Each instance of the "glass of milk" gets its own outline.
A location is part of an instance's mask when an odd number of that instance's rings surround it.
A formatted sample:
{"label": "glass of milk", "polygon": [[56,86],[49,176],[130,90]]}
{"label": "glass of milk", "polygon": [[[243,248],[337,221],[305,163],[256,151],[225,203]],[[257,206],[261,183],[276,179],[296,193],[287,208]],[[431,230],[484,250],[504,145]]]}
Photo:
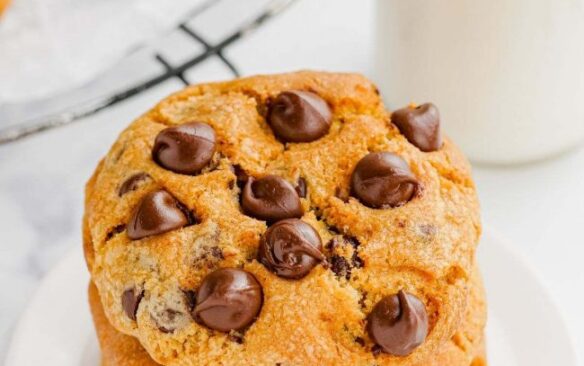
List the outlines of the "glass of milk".
{"label": "glass of milk", "polygon": [[521,163],[546,158],[575,146],[584,140],[584,0],[377,0],[377,34],[376,78],[391,109],[396,109],[412,102],[423,103],[431,100],[440,110],[445,131],[474,161],[499,164]]}

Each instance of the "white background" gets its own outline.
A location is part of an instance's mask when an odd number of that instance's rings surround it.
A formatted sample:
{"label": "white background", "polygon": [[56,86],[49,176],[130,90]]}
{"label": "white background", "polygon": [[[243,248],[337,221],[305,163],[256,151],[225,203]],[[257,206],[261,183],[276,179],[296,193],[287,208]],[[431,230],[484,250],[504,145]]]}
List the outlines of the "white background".
{"label": "white background", "polygon": [[[83,186],[100,158],[104,155],[123,127],[158,100],[181,86],[178,82],[170,81],[151,91],[78,124],[0,148],[0,361],[3,348],[8,342],[11,329],[43,275],[71,248],[80,245]],[[584,150],[580,149],[547,161],[523,166],[503,167],[475,166],[474,172],[483,209],[483,219],[512,242],[518,250],[526,256],[551,292],[560,308],[580,353],[580,359],[584,359],[584,291]],[[373,63],[374,39],[374,7],[372,1],[328,0],[303,0],[283,15],[227,52],[245,74],[278,72],[305,68],[362,72],[374,79]],[[195,82],[228,77],[227,70],[216,60],[210,60],[188,75]],[[532,331],[538,332],[538,319],[533,319]]]}

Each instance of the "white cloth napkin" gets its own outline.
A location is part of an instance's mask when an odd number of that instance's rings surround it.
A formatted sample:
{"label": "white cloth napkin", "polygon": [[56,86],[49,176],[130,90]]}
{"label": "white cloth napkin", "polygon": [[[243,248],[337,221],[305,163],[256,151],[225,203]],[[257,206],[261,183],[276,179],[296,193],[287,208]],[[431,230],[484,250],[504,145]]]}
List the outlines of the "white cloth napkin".
{"label": "white cloth napkin", "polygon": [[27,101],[52,95],[59,92],[65,91],[89,81],[105,70],[138,45],[174,26],[191,11],[203,3],[203,0],[14,0],[0,21],[0,103]]}

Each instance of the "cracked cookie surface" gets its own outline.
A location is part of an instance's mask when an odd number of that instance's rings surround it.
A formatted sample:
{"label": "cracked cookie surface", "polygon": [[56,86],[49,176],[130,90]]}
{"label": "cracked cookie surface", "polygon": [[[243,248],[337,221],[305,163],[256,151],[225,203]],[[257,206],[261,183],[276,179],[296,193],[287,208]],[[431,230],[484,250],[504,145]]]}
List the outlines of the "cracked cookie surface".
{"label": "cracked cookie surface", "polygon": [[[237,364],[338,364],[339,360],[355,365],[421,365],[451,342],[468,310],[475,250],[480,232],[478,202],[467,161],[447,138],[436,151],[424,152],[409,141],[392,122],[374,86],[360,75],[302,72],[290,74],[255,77],[190,87],[168,98],[130,125],[122,134],[97,169],[87,186],[84,241],[87,261],[107,318],[116,330],[137,339],[152,358],[162,365]],[[242,328],[227,332],[209,328],[193,316],[197,292],[206,277],[221,268],[234,268],[250,275],[261,286],[261,307]],[[427,315],[427,337],[410,354],[401,356],[376,351],[376,344],[367,331],[367,317],[381,299],[404,291],[420,300]],[[299,219],[312,227],[320,239],[322,258],[313,252],[310,269],[297,278],[282,278],[256,259],[262,238],[272,223],[270,219]],[[363,158],[380,153],[395,155],[406,183],[412,184],[394,199],[377,205],[374,197],[366,200],[352,189],[352,173]],[[189,130],[184,138],[203,142],[204,146],[186,150],[206,152],[204,162],[191,166],[173,164],[172,154],[159,159],[153,152],[163,131],[193,123],[208,125],[214,133]],[[273,127],[280,130],[285,109],[274,111],[281,94],[290,91],[303,91],[285,100],[285,107],[300,109],[304,116],[298,128],[304,132],[298,143],[287,132],[274,133]],[[262,190],[281,193],[292,203],[274,208],[269,199],[262,199]],[[155,223],[164,222],[163,230],[153,230],[144,212],[156,212]],[[322,112],[323,106],[304,94],[316,95],[326,102],[331,115]],[[375,180],[379,191],[391,189],[396,182]],[[273,176],[279,178],[265,188],[256,183]],[[391,172],[392,158],[378,169]],[[278,117],[278,128],[269,123],[275,113]],[[122,302],[125,293],[134,316],[128,316],[128,301]],[[365,175],[358,183],[367,185],[371,177]],[[246,209],[241,206],[244,198],[253,204]]]}

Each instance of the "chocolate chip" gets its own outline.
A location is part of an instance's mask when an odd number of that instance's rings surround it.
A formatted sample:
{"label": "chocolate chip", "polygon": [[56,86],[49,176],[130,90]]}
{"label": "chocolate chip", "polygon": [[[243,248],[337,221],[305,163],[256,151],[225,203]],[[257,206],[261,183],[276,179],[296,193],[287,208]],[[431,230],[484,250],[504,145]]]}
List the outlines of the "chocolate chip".
{"label": "chocolate chip", "polygon": [[360,246],[360,242],[354,237],[346,235],[344,235],[343,238],[344,242],[348,244],[352,247],[353,247],[353,253],[351,259],[351,264],[352,268],[362,268],[364,265],[364,261],[359,257],[358,252],[358,247]]}
{"label": "chocolate chip", "polygon": [[361,296],[359,300],[359,305],[362,307],[360,308],[365,308],[365,301],[367,300],[368,292],[366,291],[362,291],[361,294]]}
{"label": "chocolate chip", "polygon": [[332,225],[328,225],[328,229],[332,234],[336,235],[340,235],[342,232],[342,230],[336,226]]}
{"label": "chocolate chip", "polygon": [[214,247],[211,247],[211,255],[214,257],[218,259],[224,259],[224,256],[222,251],[221,248],[220,248],[216,246],[212,246]]}
{"label": "chocolate chip", "polygon": [[137,189],[141,182],[150,179],[150,176],[146,173],[141,172],[133,175],[126,179],[120,186],[118,190],[118,196],[121,197],[126,194]]}
{"label": "chocolate chip", "polygon": [[442,140],[440,130],[440,118],[438,110],[435,105],[428,103],[416,107],[410,106],[397,110],[392,114],[391,119],[408,141],[424,152],[429,152],[438,150],[442,145]]}
{"label": "chocolate chip", "polygon": [[245,185],[246,184],[249,177],[247,173],[245,171],[241,166],[236,164],[232,166],[234,174],[235,174],[237,182],[237,184],[242,190]]}
{"label": "chocolate chip", "polygon": [[364,265],[364,261],[358,255],[357,249],[356,251],[355,249],[351,258],[351,263],[353,268],[362,268]]}
{"label": "chocolate chip", "polygon": [[374,345],[371,349],[371,351],[374,357],[375,357],[379,356],[382,352],[382,348],[378,345]]}
{"label": "chocolate chip", "polygon": [[317,231],[310,225],[298,219],[287,219],[279,221],[270,227],[261,238],[258,253],[258,260],[263,264],[271,271],[281,277],[291,279],[298,279],[307,275],[317,264],[326,258],[322,253],[322,244],[321,239]]}
{"label": "chocolate chip", "polygon": [[307,192],[307,188],[306,181],[304,178],[300,177],[298,180],[297,185],[295,188],[296,191],[301,198],[306,198]]}
{"label": "chocolate chip", "polygon": [[370,153],[360,160],[353,171],[351,182],[352,195],[356,197],[365,205],[372,208],[378,208],[397,207],[403,205],[413,198],[419,189],[419,183],[404,160],[395,154],[387,152],[379,152],[375,153]]}
{"label": "chocolate chip", "polygon": [[292,90],[280,93],[275,99],[271,106],[269,116],[269,123],[277,138],[284,142],[310,142],[318,139],[328,133],[332,119],[332,113],[326,101],[314,93],[305,91]]}
{"label": "chocolate chip", "polygon": [[377,303],[367,318],[367,329],[371,338],[385,352],[397,356],[407,356],[416,348],[423,343],[427,335],[428,329],[428,318],[424,304],[415,296],[400,290],[398,294],[384,297]]}
{"label": "chocolate chip", "polygon": [[269,175],[260,179],[256,180],[252,177],[249,178],[243,190],[241,204],[244,212],[248,215],[258,219],[273,222],[288,218],[300,218],[303,214],[303,209],[298,195],[293,186],[288,182],[279,176]]}
{"label": "chocolate chip", "polygon": [[171,333],[180,327],[181,327],[187,322],[186,317],[184,313],[180,311],[172,309],[166,309],[161,312],[156,314],[153,318],[157,324],[159,330],[164,333]]}
{"label": "chocolate chip", "polygon": [[360,246],[360,242],[354,237],[346,235],[344,235],[343,238],[344,241],[350,245],[355,249],[356,249]]}
{"label": "chocolate chip", "polygon": [[241,344],[243,344],[243,339],[244,335],[242,333],[235,331],[231,330],[228,336],[228,338],[229,340],[236,343]]}
{"label": "chocolate chip", "polygon": [[126,225],[124,224],[120,224],[111,229],[106,235],[105,241],[109,241],[110,240],[116,235],[122,232],[126,229]]}
{"label": "chocolate chip", "polygon": [[356,343],[363,347],[364,345],[365,347],[365,340],[361,337],[355,337],[354,339],[355,343]]}
{"label": "chocolate chip", "polygon": [[126,289],[122,295],[122,299],[121,300],[123,309],[128,318],[136,322],[136,316],[138,307],[144,295],[143,291],[138,291],[136,288]]}
{"label": "chocolate chip", "polygon": [[340,238],[336,236],[329,240],[325,246],[325,249],[329,251],[331,251],[335,249],[339,244]]}
{"label": "chocolate chip", "polygon": [[130,239],[135,240],[150,236],[159,234],[188,225],[191,221],[183,206],[171,195],[166,190],[157,190],[146,195],[135,210],[128,225],[127,232]]}
{"label": "chocolate chip", "polygon": [[214,269],[217,267],[220,260],[224,259],[222,249],[216,246],[211,247],[204,245],[196,249],[195,257],[193,261],[195,269],[199,270],[204,268],[209,269]]}
{"label": "chocolate chip", "polygon": [[192,290],[183,290],[183,292],[185,296],[187,306],[190,312],[191,311],[192,311],[196,305],[196,292]]}
{"label": "chocolate chip", "polygon": [[228,332],[232,330],[242,330],[254,322],[262,306],[262,288],[253,275],[243,270],[230,268],[224,268],[212,272],[204,278],[197,294],[197,304],[193,312],[194,319],[212,329],[224,332]]}
{"label": "chocolate chip", "polygon": [[351,275],[351,266],[347,260],[347,259],[339,255],[334,255],[329,258],[330,265],[331,270],[340,278],[344,277],[345,279],[349,280]]}
{"label": "chocolate chip", "polygon": [[358,247],[360,246],[360,242],[354,237],[346,235],[333,237],[327,244],[327,249],[334,253],[340,248],[343,252],[342,246],[352,246],[352,254],[350,258],[337,254],[333,254],[329,259],[331,265],[331,269],[337,276],[346,278],[347,280],[350,279],[353,268],[362,268],[364,265],[364,261],[358,256]]}
{"label": "chocolate chip", "polygon": [[153,160],[159,165],[166,169],[182,174],[194,175],[199,173],[211,160],[216,149],[215,136],[214,130],[207,124],[198,122],[194,122],[164,129],[157,135],[152,152]]}

